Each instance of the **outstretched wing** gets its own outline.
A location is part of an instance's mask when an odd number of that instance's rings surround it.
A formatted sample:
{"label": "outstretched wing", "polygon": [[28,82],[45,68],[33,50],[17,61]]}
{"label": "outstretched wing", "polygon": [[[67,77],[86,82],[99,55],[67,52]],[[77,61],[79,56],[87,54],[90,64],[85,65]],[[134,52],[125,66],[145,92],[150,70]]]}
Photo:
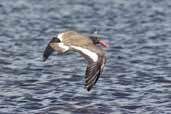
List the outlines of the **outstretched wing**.
{"label": "outstretched wing", "polygon": [[48,45],[45,49],[43,55],[43,61],[46,61],[50,55],[51,55],[54,50],[49,44]]}
{"label": "outstretched wing", "polygon": [[104,66],[104,65],[106,61],[106,57],[105,56],[103,57],[98,57],[98,60],[99,61],[95,62],[90,63],[89,61],[89,63],[86,70],[85,79],[85,85],[88,91],[90,91],[94,85],[95,85],[99,78],[101,73],[102,73]]}
{"label": "outstretched wing", "polygon": [[57,45],[54,43],[58,43],[61,41],[55,37],[51,39],[44,51],[43,56],[43,61],[46,61],[50,55],[51,55],[54,50],[55,52],[55,48],[57,48]]}

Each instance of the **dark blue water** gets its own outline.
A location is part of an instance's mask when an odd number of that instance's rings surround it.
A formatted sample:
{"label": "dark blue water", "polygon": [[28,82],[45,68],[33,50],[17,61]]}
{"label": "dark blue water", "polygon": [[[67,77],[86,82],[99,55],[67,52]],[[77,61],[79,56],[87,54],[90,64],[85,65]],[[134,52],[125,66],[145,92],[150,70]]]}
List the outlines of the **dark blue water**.
{"label": "dark blue water", "polygon": [[[0,3],[0,88],[0,114],[171,114],[171,0],[85,0],[32,0],[1,0]],[[60,32],[72,30],[82,33],[89,34],[97,34],[101,38],[110,44],[111,48],[105,49],[108,60],[103,73],[95,87],[91,92],[87,92],[84,86],[84,74],[86,65],[83,59],[77,54],[69,54],[62,56],[57,56],[53,54],[46,63],[42,62],[42,54],[49,40]]]}

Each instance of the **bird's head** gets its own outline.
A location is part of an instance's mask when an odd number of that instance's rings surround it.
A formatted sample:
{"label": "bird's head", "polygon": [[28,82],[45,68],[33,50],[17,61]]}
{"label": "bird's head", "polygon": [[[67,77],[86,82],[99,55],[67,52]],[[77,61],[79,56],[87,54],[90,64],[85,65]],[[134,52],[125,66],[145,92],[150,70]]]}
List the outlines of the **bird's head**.
{"label": "bird's head", "polygon": [[100,37],[94,36],[90,36],[88,37],[92,40],[94,44],[99,44],[107,48],[109,48],[109,45],[104,41],[100,39],[98,38]]}

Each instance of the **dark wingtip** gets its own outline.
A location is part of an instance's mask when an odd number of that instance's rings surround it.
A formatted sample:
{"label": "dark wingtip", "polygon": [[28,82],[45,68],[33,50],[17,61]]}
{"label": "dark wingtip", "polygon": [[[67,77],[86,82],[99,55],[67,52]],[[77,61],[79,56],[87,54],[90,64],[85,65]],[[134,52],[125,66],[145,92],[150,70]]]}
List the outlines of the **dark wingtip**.
{"label": "dark wingtip", "polygon": [[46,61],[50,55],[51,55],[54,50],[48,45],[45,50],[43,54],[43,61]]}
{"label": "dark wingtip", "polygon": [[44,63],[47,59],[48,58],[43,56],[43,61]]}
{"label": "dark wingtip", "polygon": [[92,85],[85,85],[88,92],[92,89],[94,84]]}
{"label": "dark wingtip", "polygon": [[91,89],[91,87],[88,87],[87,89],[88,93]]}
{"label": "dark wingtip", "polygon": [[57,37],[53,37],[51,41],[50,40],[50,44],[52,42],[61,42]]}
{"label": "dark wingtip", "polygon": [[56,37],[53,37],[49,43],[48,44],[48,45],[44,51],[43,56],[43,61],[46,61],[50,55],[51,55],[54,50],[53,48],[52,50],[52,46],[51,48],[50,43],[55,43],[56,42],[57,43],[61,41]]}

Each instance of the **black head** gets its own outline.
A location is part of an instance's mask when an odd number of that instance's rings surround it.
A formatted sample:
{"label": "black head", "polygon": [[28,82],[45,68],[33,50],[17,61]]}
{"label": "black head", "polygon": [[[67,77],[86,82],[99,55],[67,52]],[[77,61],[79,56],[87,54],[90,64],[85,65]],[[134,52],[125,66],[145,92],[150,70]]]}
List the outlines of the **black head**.
{"label": "black head", "polygon": [[89,36],[89,37],[93,42],[95,44],[99,44],[107,48],[109,48],[109,45],[102,40],[101,40],[96,36]]}
{"label": "black head", "polygon": [[96,36],[89,36],[89,37],[93,42],[94,44],[98,44],[99,42],[99,38]]}

